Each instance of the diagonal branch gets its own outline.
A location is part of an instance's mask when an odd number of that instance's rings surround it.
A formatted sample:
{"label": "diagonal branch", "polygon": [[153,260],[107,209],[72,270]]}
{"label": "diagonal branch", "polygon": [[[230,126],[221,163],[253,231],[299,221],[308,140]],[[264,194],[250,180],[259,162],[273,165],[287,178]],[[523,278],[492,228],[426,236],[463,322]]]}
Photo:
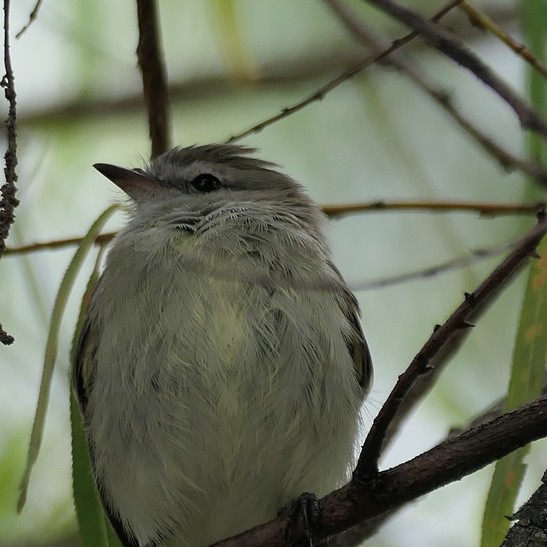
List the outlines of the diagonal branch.
{"label": "diagonal branch", "polygon": [[[465,131],[488,153],[497,160],[504,170],[518,169],[542,186],[547,188],[547,171],[537,162],[518,157],[505,148],[476,126],[457,109],[449,92],[432,84],[414,63],[401,51],[395,51],[385,61],[397,69],[433,100],[440,107],[452,117],[461,128]],[[384,42],[375,32],[361,21],[349,8],[343,1],[339,0],[322,0],[335,14],[352,35],[356,37],[360,42],[376,51],[380,51],[385,47]],[[465,0],[460,5],[465,6]]]}
{"label": "diagonal branch", "polygon": [[139,35],[137,50],[138,63],[141,71],[143,84],[143,93],[148,117],[149,133],[151,141],[151,157],[153,158],[167,150],[170,146],[170,111],[167,79],[163,53],[161,49],[159,26],[157,12],[156,0],[137,0],[137,8]]}
{"label": "diagonal branch", "polygon": [[529,257],[535,253],[535,249],[547,231],[547,221],[542,214],[541,222],[526,234],[518,245],[507,257],[479,286],[473,293],[466,294],[464,302],[455,310],[442,326],[437,326],[432,335],[400,377],[374,421],[363,446],[355,474],[362,479],[374,477],[378,471],[378,462],[385,443],[392,435],[393,428],[397,426],[401,416],[406,416],[418,400],[413,390],[419,378],[423,378],[422,394],[428,390],[439,374],[440,368],[435,367],[436,362],[447,363],[444,353],[447,347],[452,351],[454,342],[459,348],[457,341],[472,325],[470,321],[475,320],[488,306],[514,276],[526,263]]}
{"label": "diagonal branch", "polygon": [[[390,55],[394,51],[405,45],[420,34],[414,30],[403,37],[392,42],[392,44],[381,52],[367,57],[335,78],[328,82],[306,98],[290,106],[283,108],[280,112],[245,130],[228,138],[226,142],[229,143],[239,140],[251,134],[260,132],[265,128],[293,114],[314,102],[322,100],[324,96],[368,67]],[[461,2],[463,0],[451,0],[448,4],[433,16],[431,20],[434,21],[438,20]]]}
{"label": "diagonal branch", "polygon": [[467,15],[472,24],[490,32],[510,48],[514,53],[522,58],[547,80],[547,66],[540,61],[524,44],[518,43],[489,17],[471,6],[467,0],[462,0],[460,7]]}
{"label": "diagonal branch", "polygon": [[547,124],[533,108],[529,105],[509,86],[502,80],[475,54],[457,37],[434,22],[428,21],[415,12],[398,4],[392,0],[365,0],[420,34],[437,49],[466,69],[470,71],[480,80],[504,100],[513,110],[517,116],[522,127],[536,132],[547,140]]}
{"label": "diagonal branch", "polygon": [[29,16],[29,18],[27,22],[16,35],[16,38],[19,39],[27,30],[30,26],[36,19],[38,15],[38,13],[42,3],[42,0],[36,0],[36,2]]}

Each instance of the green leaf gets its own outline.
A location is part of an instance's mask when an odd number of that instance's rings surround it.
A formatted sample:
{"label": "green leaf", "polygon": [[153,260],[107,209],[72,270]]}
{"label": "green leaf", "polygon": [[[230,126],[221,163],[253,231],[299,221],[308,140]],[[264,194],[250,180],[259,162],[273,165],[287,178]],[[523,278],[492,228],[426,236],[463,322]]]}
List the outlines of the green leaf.
{"label": "green leaf", "polygon": [[[547,0],[522,0],[521,12],[522,30],[529,48],[534,55],[541,60],[545,61],[545,52],[547,48]],[[527,74],[530,103],[540,114],[547,115],[547,86],[543,77],[539,72],[529,68]],[[529,154],[531,158],[545,165],[547,161],[547,147],[543,138],[537,133],[530,131],[528,135],[528,144]]]}
{"label": "green leaf", "polygon": [[80,537],[83,547],[109,547],[106,519],[92,475],[83,426],[77,403],[71,393],[70,402],[70,408],[72,439],[73,492],[77,519],[80,532]]}
{"label": "green leaf", "polygon": [[213,18],[216,28],[216,35],[218,38],[221,51],[231,66],[232,76],[235,80],[239,80],[245,82],[256,80],[258,76],[258,70],[250,48],[249,48],[237,9],[237,3],[233,0],[213,0],[212,4],[213,14]]}
{"label": "green leaf", "polygon": [[[538,249],[542,259],[533,262],[530,267],[513,354],[511,375],[505,407],[508,411],[537,397],[541,393],[547,357],[547,240],[543,240]],[[526,469],[524,460],[530,449],[528,445],[499,460],[496,464],[484,512],[481,547],[498,547],[502,542],[509,528],[510,524],[506,517],[514,513],[514,506]],[[523,0],[521,4],[523,33],[532,53],[539,58],[543,57],[547,43],[547,0]],[[528,85],[530,101],[533,107],[539,112],[547,113],[547,87],[541,75],[528,68]],[[547,147],[540,137],[530,132],[528,143],[529,156],[540,162],[547,162]]]}
{"label": "green leaf", "polygon": [[20,492],[17,507],[19,513],[25,505],[32,469],[37,459],[42,439],[52,379],[58,348],[58,343],[61,320],[70,294],[78,274],[87,255],[94,245],[95,240],[106,223],[115,211],[119,209],[120,205],[112,205],[98,217],[81,242],[75,254],[64,275],[56,297],[52,312],[45,352],[44,360],[36,410],[28,450],[26,466],[20,485]]}
{"label": "green leaf", "polygon": [[[538,250],[543,258],[531,264],[513,356],[513,366],[505,408],[511,410],[528,401],[538,397],[542,389],[547,353],[547,240],[544,239]],[[506,517],[513,514],[515,502],[526,468],[523,461],[529,450],[529,445],[510,454],[496,463],[483,518],[482,547],[498,547],[504,539],[510,524]]]}
{"label": "green leaf", "polygon": [[[111,547],[118,546],[119,542],[113,533],[102,506],[93,478],[91,464],[85,436],[83,422],[73,393],[70,395],[70,406],[72,442],[72,461],[73,495],[80,536],[83,547]],[[86,287],[81,303],[79,316],[72,343],[71,354],[71,364],[75,360],[79,335],[87,307],[100,276],[100,268],[104,247],[101,247],[96,259],[95,266]]]}

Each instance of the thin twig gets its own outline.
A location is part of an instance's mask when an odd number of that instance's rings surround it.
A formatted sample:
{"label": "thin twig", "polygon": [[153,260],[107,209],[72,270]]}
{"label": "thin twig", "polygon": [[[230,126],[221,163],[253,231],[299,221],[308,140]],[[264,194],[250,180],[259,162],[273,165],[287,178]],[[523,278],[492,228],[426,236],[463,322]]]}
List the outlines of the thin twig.
{"label": "thin twig", "polygon": [[407,369],[403,372],[374,421],[365,441],[355,473],[359,477],[369,479],[377,474],[379,461],[391,424],[396,418],[417,380],[422,376],[435,377],[432,360],[453,337],[473,326],[470,321],[485,310],[494,298],[526,263],[547,230],[547,220],[542,218],[540,224],[536,226],[523,237],[520,243],[508,256],[479,286],[473,293],[466,294],[465,300],[447,320],[444,324],[435,328],[432,335],[413,360]]}
{"label": "thin twig", "polygon": [[377,289],[422,279],[430,279],[437,275],[469,266],[483,260],[493,257],[513,248],[520,243],[521,239],[514,240],[490,247],[474,249],[464,255],[453,258],[443,262],[400,274],[380,278],[367,281],[360,281],[348,282],[352,291],[357,292]]}
{"label": "thin twig", "polygon": [[489,17],[485,14],[477,10],[468,3],[467,0],[462,0],[460,7],[468,16],[472,24],[490,32],[496,36],[519,56],[521,57],[545,78],[547,78],[547,67],[536,57],[532,53],[524,44],[516,42],[513,38],[500,27]]}
{"label": "thin twig", "polygon": [[[283,108],[280,112],[245,130],[228,138],[227,144],[241,139],[251,134],[259,132],[270,125],[293,114],[314,102],[322,100],[324,96],[368,67],[375,63],[380,61],[389,55],[394,51],[403,46],[420,34],[414,30],[403,37],[393,41],[391,45],[380,53],[368,56],[358,63],[328,82],[306,98],[290,106]],[[438,20],[461,2],[463,0],[451,0],[448,4],[432,17],[432,21]]]}
{"label": "thin twig", "polygon": [[149,133],[151,141],[151,157],[153,158],[166,151],[170,146],[170,109],[167,79],[163,53],[161,47],[156,0],[137,0],[137,8],[139,35],[137,50],[138,63],[141,71],[143,84],[143,93],[148,117]]}
{"label": "thin twig", "polygon": [[[486,217],[508,214],[529,214],[536,213],[545,207],[545,202],[539,202],[524,204],[513,203],[438,201],[423,200],[405,201],[397,201],[376,200],[368,202],[357,204],[322,205],[323,212],[332,218],[336,218],[351,214],[371,212],[386,212],[394,210],[424,210],[436,212],[474,212]],[[80,244],[82,237],[72,237],[28,244],[7,248],[4,254],[11,255],[23,254],[45,250],[57,249]],[[100,235],[97,239],[97,244],[105,244],[115,237],[116,232],[108,232]],[[474,251],[474,255],[483,255],[491,251],[488,249]]]}
{"label": "thin twig", "polygon": [[[0,85],[4,90],[5,97],[8,102],[8,116],[5,122],[7,141],[7,149],[4,157],[5,165],[4,169],[5,183],[0,190],[1,197],[0,204],[0,257],[4,254],[6,247],[6,240],[15,218],[14,210],[20,202],[16,197],[16,189],[17,175],[16,171],[17,161],[17,118],[15,85],[10,53],[9,28],[10,0],[4,0],[4,65],[5,73],[1,81]],[[4,331],[0,323],[0,342],[6,345],[13,343],[14,338]]]}
{"label": "thin twig", "polygon": [[[45,250],[54,250],[77,245],[82,242],[83,237],[73,237],[69,238],[59,239],[22,245],[15,247],[7,248],[5,254],[10,255],[25,254]],[[103,245],[109,242],[116,236],[116,232],[110,232],[99,235],[94,243],[98,245]]]}
{"label": "thin twig", "polygon": [[398,4],[392,0],[365,0],[417,32],[441,52],[471,72],[498,95],[510,106],[517,116],[522,128],[534,131],[547,139],[547,124],[533,108],[528,104],[510,87],[502,80],[474,53],[458,38],[438,24],[428,21],[415,12]]}
{"label": "thin twig", "polygon": [[[420,89],[430,97],[446,112],[488,153],[496,159],[505,170],[518,169],[544,187],[547,187],[547,171],[537,162],[518,157],[495,141],[488,135],[477,127],[456,108],[453,98],[449,92],[432,84],[414,63],[408,58],[403,51],[399,50],[389,55],[385,62],[400,71]],[[376,33],[357,17],[345,2],[339,0],[322,0],[333,11],[348,30],[363,44],[371,48],[375,51],[379,51],[385,48],[385,40],[378,37]]]}
{"label": "thin twig", "polygon": [[34,7],[29,16],[28,22],[26,24],[16,35],[16,38],[19,39],[26,31],[35,20],[37,18],[38,12],[41,6],[42,2],[42,0],[37,0]]}
{"label": "thin twig", "polygon": [[[536,400],[500,417],[471,429],[453,438],[449,438],[430,450],[409,461],[378,474],[374,481],[364,484],[354,481],[320,500],[321,512],[318,524],[314,525],[312,536],[315,541],[338,534],[356,524],[401,506],[423,495],[472,473],[518,448],[547,435],[547,396]],[[281,547],[285,545],[286,516],[277,519],[215,544],[215,547]],[[301,523],[291,523],[290,541],[296,542],[304,539],[305,533]]]}
{"label": "thin twig", "polygon": [[369,202],[322,206],[323,211],[327,216],[334,218],[356,213],[375,211],[424,210],[435,212],[461,212],[478,213],[482,216],[490,216],[524,214],[535,214],[546,206],[545,202],[539,202],[524,204],[475,202],[471,201],[443,201],[423,200],[393,201],[378,200]]}

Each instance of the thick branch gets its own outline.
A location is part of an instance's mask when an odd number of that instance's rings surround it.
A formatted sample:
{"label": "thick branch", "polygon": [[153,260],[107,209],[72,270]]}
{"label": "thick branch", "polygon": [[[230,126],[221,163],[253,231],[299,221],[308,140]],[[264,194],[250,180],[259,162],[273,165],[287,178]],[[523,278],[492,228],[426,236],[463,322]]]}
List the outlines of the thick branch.
{"label": "thick branch", "polygon": [[156,0],[137,0],[137,9],[139,33],[139,40],[137,48],[138,62],[142,75],[144,99],[148,116],[149,131],[151,142],[151,157],[153,158],[167,150],[170,146],[170,112],[167,80],[163,54],[161,49]]}
{"label": "thick branch", "polygon": [[[410,461],[378,474],[374,481],[366,484],[359,484],[355,481],[321,499],[321,520],[314,528],[313,537],[318,540],[337,534],[364,520],[378,516],[449,483],[460,479],[534,440],[547,436],[547,397],[543,397],[518,409],[447,440]],[[216,543],[215,547],[248,547],[252,546],[281,547],[285,545],[284,532],[285,519],[281,517],[229,539]],[[302,527],[293,526],[290,541],[302,540],[304,536]]]}

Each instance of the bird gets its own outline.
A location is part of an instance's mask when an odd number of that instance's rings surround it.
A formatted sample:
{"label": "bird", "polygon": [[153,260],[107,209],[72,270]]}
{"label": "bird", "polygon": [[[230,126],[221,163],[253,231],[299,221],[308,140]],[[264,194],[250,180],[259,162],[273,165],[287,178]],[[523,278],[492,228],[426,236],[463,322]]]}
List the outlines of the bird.
{"label": "bird", "polygon": [[114,240],[84,316],[72,370],[72,386],[82,416],[94,479],[106,514],[124,547],[200,547],[222,540],[276,517],[281,509],[305,492],[322,497],[348,480],[354,460],[361,419],[360,409],[373,380],[371,355],[360,324],[358,303],[335,265],[325,234],[327,219],[302,186],[270,162],[255,157],[256,149],[234,144],[211,144],[172,148],[139,169],[100,163],[93,166],[125,192],[131,218]]}

